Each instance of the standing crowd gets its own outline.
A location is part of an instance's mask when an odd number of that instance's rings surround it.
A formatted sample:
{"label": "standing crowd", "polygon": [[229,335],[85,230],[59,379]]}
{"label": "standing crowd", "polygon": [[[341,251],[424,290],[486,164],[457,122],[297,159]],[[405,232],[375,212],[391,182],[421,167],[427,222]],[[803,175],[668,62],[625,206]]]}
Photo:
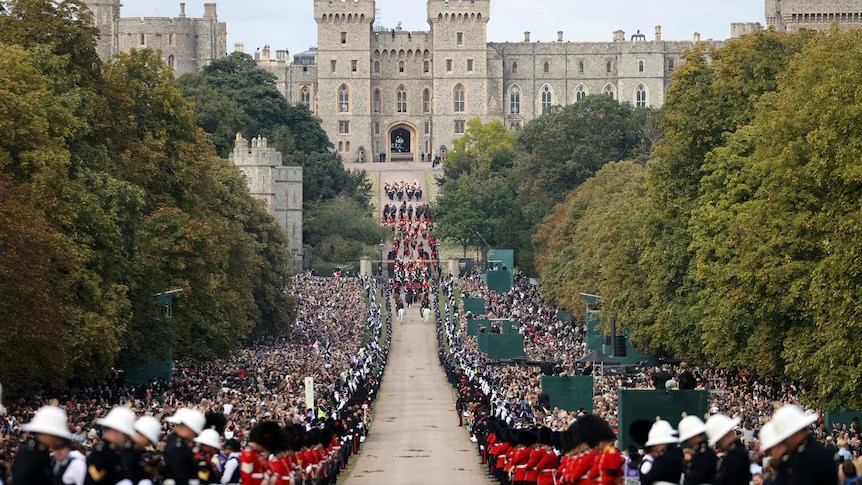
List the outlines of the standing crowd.
{"label": "standing crowd", "polygon": [[[294,277],[287,290],[298,302],[298,317],[283,337],[264,339],[241,348],[230,357],[200,366],[178,368],[171,379],[138,386],[124,382],[120,374],[110,381],[61,393],[42,392],[6,405],[0,446],[0,483],[18,485],[65,484],[191,484],[232,483],[250,485],[334,483],[350,456],[358,451],[369,430],[369,412],[378,390],[387,359],[391,332],[383,332],[377,284],[371,279],[315,277],[305,274]],[[389,288],[384,287],[380,289],[388,299]]]}
{"label": "standing crowd", "polygon": [[[751,376],[741,372],[680,364],[641,369],[632,376],[595,375],[594,416],[618,433],[616,391],[620,387],[665,389],[667,385],[709,390],[710,416],[731,425],[723,436],[711,436],[705,431],[689,437],[692,429],[701,429],[690,421],[678,430],[656,430],[653,435],[664,433],[666,444],[645,446],[649,436],[644,436],[639,448],[619,451],[627,478],[641,477],[641,483],[856,483],[862,450],[859,421],[834,425],[828,430],[822,414],[810,410],[802,413],[799,398],[801,390],[792,384]],[[445,316],[438,328],[440,360],[458,394],[457,406],[459,422],[472,427],[473,438],[485,460],[492,453],[500,464],[488,463],[501,482],[535,483],[532,472],[525,481],[510,456],[500,457],[501,440],[510,448],[553,450],[559,457],[568,456],[566,468],[544,483],[617,483],[609,480],[597,482],[594,467],[600,460],[603,443],[574,432],[577,439],[561,443],[556,433],[566,432],[586,414],[585,409],[574,412],[551,408],[549,397],[541,391],[541,367],[493,362],[477,351],[477,339],[466,334],[467,315],[457,305],[453,278],[443,281],[443,290],[447,297]],[[487,318],[508,318],[525,337],[527,360],[553,363],[570,375],[577,373],[573,362],[587,354],[584,326],[557,321],[557,310],[546,304],[538,286],[519,276],[512,290],[504,296],[488,290],[477,274],[461,278],[458,285],[464,297],[484,298],[487,303]],[[719,481],[686,481],[685,475],[704,443],[719,457],[742,457],[750,478]],[[674,479],[654,481],[645,463],[667,454],[682,457],[680,472]],[[787,475],[806,476],[801,468],[828,471],[821,481],[788,481]],[[573,478],[589,461],[593,475],[579,474],[580,481]],[[770,438],[770,428],[779,428],[776,438]],[[566,471],[573,463],[579,463],[574,472]],[[548,431],[558,438],[549,444]],[[536,465],[532,459],[527,462],[527,471]],[[659,471],[668,458],[659,460]]]}

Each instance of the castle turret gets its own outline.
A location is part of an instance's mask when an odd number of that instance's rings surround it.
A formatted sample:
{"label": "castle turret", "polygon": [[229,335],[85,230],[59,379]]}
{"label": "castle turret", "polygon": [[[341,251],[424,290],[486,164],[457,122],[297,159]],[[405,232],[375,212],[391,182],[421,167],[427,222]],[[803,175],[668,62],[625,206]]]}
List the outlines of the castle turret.
{"label": "castle turret", "polygon": [[782,16],[781,9],[781,0],[765,0],[765,15],[768,27],[773,27],[778,31],[784,31],[785,27]]}
{"label": "castle turret", "polygon": [[93,16],[93,22],[99,33],[99,38],[97,42],[97,51],[101,60],[106,60],[110,58],[115,54],[119,52],[119,39],[118,24],[120,17],[121,4],[119,0],[86,0],[85,3],[87,7],[91,12]]}

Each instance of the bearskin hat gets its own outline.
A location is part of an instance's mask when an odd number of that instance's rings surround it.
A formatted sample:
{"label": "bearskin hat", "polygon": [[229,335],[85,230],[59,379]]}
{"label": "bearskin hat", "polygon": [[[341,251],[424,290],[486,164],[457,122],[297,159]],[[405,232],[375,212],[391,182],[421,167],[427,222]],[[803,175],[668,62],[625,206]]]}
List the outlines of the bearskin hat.
{"label": "bearskin hat", "polygon": [[537,439],[535,432],[527,429],[518,430],[517,437],[518,444],[522,445],[526,447],[532,447],[536,443]]}
{"label": "bearskin hat", "polygon": [[262,421],[252,428],[249,435],[249,441],[257,444],[272,453],[276,453],[281,450],[282,444],[282,429],[276,422],[270,421]]}
{"label": "bearskin hat", "polygon": [[616,437],[607,422],[595,415],[585,415],[577,420],[579,432],[585,443],[592,447],[603,441],[613,441]]}
{"label": "bearskin hat", "polygon": [[227,419],[225,415],[220,413],[212,412],[207,412],[205,415],[205,429],[214,429],[220,434],[218,435],[223,435],[227,424]]}
{"label": "bearskin hat", "polygon": [[546,427],[542,427],[538,429],[537,438],[537,442],[543,445],[553,446],[552,439],[552,433],[550,429]]}

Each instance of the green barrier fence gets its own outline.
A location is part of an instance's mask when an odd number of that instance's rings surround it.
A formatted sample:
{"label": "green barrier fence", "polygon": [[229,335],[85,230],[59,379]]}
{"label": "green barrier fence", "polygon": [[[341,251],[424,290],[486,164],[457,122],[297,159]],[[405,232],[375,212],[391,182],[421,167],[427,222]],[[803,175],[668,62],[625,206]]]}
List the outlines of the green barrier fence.
{"label": "green barrier fence", "polygon": [[825,421],[827,426],[827,430],[831,431],[834,425],[832,424],[845,425],[849,428],[854,419],[862,423],[862,411],[842,411],[838,412],[828,412],[825,416]]}
{"label": "green barrier fence", "polygon": [[543,376],[541,381],[542,385],[542,391],[549,396],[552,407],[574,412],[584,409],[587,413],[591,413],[593,408],[594,386],[594,380],[592,376],[565,376],[561,377],[553,376]]}
{"label": "green barrier fence", "polygon": [[485,300],[482,298],[464,298],[464,308],[465,312],[470,312],[477,316],[486,314],[485,304]]}
{"label": "green barrier fence", "polygon": [[494,334],[480,334],[477,338],[479,352],[487,354],[489,359],[494,360],[512,360],[525,358],[524,343],[524,336],[519,334],[508,335]]}
{"label": "green barrier fence", "polygon": [[489,330],[492,323],[488,320],[478,319],[467,319],[467,329],[468,335],[472,336],[476,336],[480,335],[479,327],[483,327],[487,328],[486,333],[490,331]]}
{"label": "green barrier fence", "polygon": [[501,294],[505,294],[509,292],[513,285],[513,273],[510,271],[487,271],[487,282],[488,288]]}
{"label": "green barrier fence", "polygon": [[618,389],[619,448],[624,450],[633,444],[640,447],[644,443],[637,443],[630,433],[633,424],[644,421],[648,423],[647,429],[658,418],[666,420],[675,428],[685,415],[694,415],[703,419],[708,411],[708,392],[704,390],[690,391],[671,391],[628,389]]}

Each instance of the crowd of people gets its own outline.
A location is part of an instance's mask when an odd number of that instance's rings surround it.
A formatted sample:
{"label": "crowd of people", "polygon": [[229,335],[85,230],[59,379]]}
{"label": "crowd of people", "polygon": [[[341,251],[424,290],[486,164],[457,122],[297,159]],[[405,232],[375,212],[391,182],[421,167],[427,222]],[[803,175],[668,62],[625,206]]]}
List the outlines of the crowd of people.
{"label": "crowd of people", "polygon": [[[482,446],[487,446],[483,433],[491,422],[508,429],[535,430],[545,427],[556,432],[565,431],[581,416],[587,415],[586,410],[568,411],[552,408],[548,396],[542,392],[541,379],[543,372],[542,367],[493,362],[477,351],[477,339],[465,334],[467,314],[456,305],[454,279],[443,281],[443,290],[447,296],[445,316],[438,328],[440,360],[458,394],[459,421],[473,428],[473,438]],[[671,386],[709,390],[710,415],[725,414],[738,423],[733,427],[734,436],[738,436],[755,483],[769,476],[778,477],[777,461],[771,460],[760,439],[762,431],[778,407],[800,408],[800,389],[791,384],[751,376],[741,372],[680,364],[657,367],[641,367],[629,375],[594,374],[595,391],[592,413],[618,432],[617,409],[617,389],[621,387],[666,389],[669,380]],[[509,319],[525,338],[525,351],[528,361],[555,362],[558,370],[571,375],[584,371],[575,369],[574,362],[587,354],[585,326],[557,320],[558,311],[543,300],[539,286],[517,276],[511,292],[501,295],[490,291],[476,274],[459,279],[457,284],[463,296],[486,299],[487,318]],[[862,436],[858,422],[833,425],[832,429],[827,429],[823,415],[809,411],[817,417],[805,430],[819,446],[829,450],[830,455],[842,463],[842,475],[852,481],[854,463],[862,454]],[[637,464],[645,458],[637,450],[623,450],[621,455]],[[837,483],[827,481],[799,483]],[[639,471],[635,466],[633,473],[636,477]],[[666,483],[680,483],[679,479]]]}
{"label": "crowd of people", "polygon": [[[376,396],[388,354],[392,326],[384,334],[377,284],[373,279],[347,278],[321,278],[303,274],[295,276],[287,289],[298,301],[298,317],[284,336],[263,339],[240,348],[230,357],[198,366],[177,367],[172,378],[140,385],[128,384],[118,372],[113,380],[60,393],[44,391],[6,405],[0,444],[0,483],[18,485],[104,483],[157,484],[161,483],[332,484],[350,456],[357,451],[368,432],[370,407]],[[389,287],[379,288],[388,301]]]}

